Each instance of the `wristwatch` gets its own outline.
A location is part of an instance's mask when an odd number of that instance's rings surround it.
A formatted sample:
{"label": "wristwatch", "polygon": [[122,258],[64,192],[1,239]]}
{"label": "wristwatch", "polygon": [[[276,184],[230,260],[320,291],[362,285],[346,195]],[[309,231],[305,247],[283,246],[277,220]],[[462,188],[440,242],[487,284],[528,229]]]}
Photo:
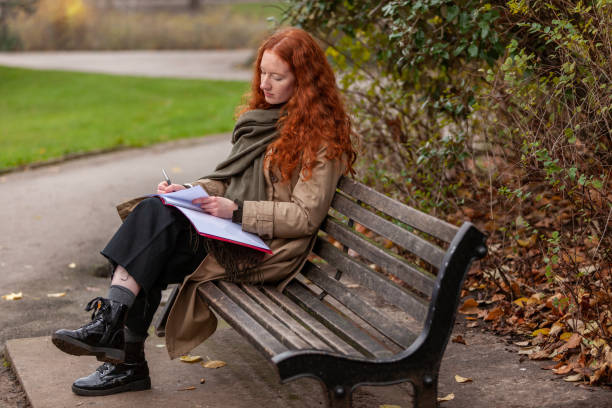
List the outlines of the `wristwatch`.
{"label": "wristwatch", "polygon": [[233,202],[237,204],[237,209],[233,211],[232,216],[232,222],[240,224],[242,223],[243,209],[243,203],[241,200],[235,199]]}

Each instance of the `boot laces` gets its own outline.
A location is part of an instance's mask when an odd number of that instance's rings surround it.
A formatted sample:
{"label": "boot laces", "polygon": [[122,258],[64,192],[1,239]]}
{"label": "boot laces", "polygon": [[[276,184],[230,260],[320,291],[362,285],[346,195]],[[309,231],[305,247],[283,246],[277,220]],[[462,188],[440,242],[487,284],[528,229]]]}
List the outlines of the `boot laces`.
{"label": "boot laces", "polygon": [[91,319],[94,320],[98,317],[102,316],[102,313],[108,308],[109,302],[107,299],[100,297],[96,297],[89,302],[86,306],[85,311],[91,311],[93,310],[92,314]]}
{"label": "boot laces", "polygon": [[104,362],[103,364],[98,367],[97,367],[96,371],[103,375],[107,373],[112,370],[114,366],[113,364],[108,362]]}

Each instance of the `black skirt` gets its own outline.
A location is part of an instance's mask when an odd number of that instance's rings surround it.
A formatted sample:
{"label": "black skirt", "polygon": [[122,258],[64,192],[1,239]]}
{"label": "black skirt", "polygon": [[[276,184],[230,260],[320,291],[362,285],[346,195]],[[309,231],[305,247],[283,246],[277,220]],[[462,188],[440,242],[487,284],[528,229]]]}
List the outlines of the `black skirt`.
{"label": "black skirt", "polygon": [[185,277],[195,270],[207,254],[204,243],[204,238],[197,234],[185,216],[174,208],[163,204],[160,199],[153,197],[144,200],[131,212],[101,252],[111,263],[114,270],[117,265],[123,266],[141,287],[135,303],[129,311],[126,326],[136,333],[145,334],[161,299],[161,291],[171,283],[182,283]]}

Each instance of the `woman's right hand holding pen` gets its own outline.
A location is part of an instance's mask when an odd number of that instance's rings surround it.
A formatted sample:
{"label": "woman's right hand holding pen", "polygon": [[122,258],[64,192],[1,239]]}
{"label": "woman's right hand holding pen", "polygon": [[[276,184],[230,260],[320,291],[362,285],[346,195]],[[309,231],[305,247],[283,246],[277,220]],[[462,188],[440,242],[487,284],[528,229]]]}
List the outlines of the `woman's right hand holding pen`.
{"label": "woman's right hand holding pen", "polygon": [[157,189],[157,194],[163,194],[172,192],[186,189],[187,188],[182,185],[178,184],[172,184],[168,185],[167,181],[163,181],[158,184]]}

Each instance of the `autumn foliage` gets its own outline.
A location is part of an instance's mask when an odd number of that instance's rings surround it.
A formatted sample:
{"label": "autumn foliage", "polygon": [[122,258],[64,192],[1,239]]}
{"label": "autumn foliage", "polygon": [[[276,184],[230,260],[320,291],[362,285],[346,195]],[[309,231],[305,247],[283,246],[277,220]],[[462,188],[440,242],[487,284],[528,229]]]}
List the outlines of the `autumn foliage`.
{"label": "autumn foliage", "polygon": [[488,2],[473,0],[458,2],[439,0],[377,2],[353,1],[324,2],[311,0],[297,2],[286,12],[292,22],[312,31],[328,45],[328,56],[342,73],[340,81],[355,118],[354,123],[363,146],[358,171],[360,179],[392,197],[456,224],[469,219],[489,234],[489,255],[468,278],[463,295],[463,311],[473,325],[488,327],[511,337],[525,349],[520,352],[532,359],[551,359],[551,370],[569,380],[601,384],[612,383],[612,64],[612,3],[603,0],[574,2],[564,0],[530,1],[517,0]]}

